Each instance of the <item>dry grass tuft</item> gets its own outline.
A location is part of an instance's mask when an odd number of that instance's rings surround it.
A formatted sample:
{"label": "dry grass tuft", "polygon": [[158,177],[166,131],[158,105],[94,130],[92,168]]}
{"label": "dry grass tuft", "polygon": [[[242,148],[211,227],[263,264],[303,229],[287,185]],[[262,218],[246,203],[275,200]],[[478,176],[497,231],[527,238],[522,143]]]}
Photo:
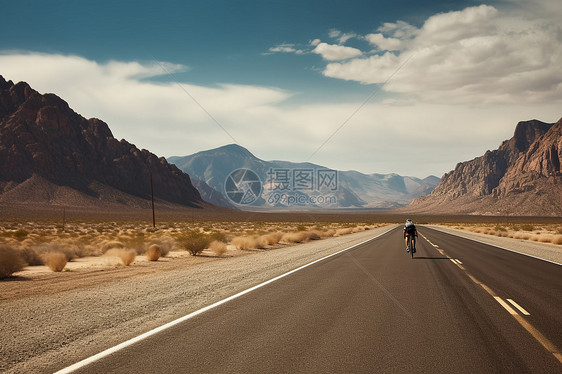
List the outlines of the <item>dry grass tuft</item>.
{"label": "dry grass tuft", "polygon": [[30,266],[39,266],[44,264],[43,260],[40,255],[39,255],[35,249],[29,247],[25,247],[20,249],[20,255],[26,263]]}
{"label": "dry grass tuft", "polygon": [[238,249],[243,250],[257,249],[258,244],[256,239],[252,237],[238,236],[239,237],[235,237],[231,240],[231,244],[237,247]]}
{"label": "dry grass tuft", "polygon": [[209,244],[209,249],[219,257],[225,254],[227,250],[227,245],[223,242],[222,241],[215,240]]}
{"label": "dry grass tuft", "polygon": [[517,232],[512,236],[516,239],[518,239],[529,240],[531,236],[529,235],[531,234]]}
{"label": "dry grass tuft", "polygon": [[308,235],[308,240],[318,240],[322,239],[322,235],[323,233],[317,230],[312,230],[307,233]]}
{"label": "dry grass tuft", "polygon": [[551,243],[553,240],[553,236],[549,235],[539,235],[538,237],[538,241],[544,243]]}
{"label": "dry grass tuft", "polygon": [[562,245],[562,235],[555,235],[552,239],[552,243],[555,244]]}
{"label": "dry grass tuft", "polygon": [[351,228],[340,228],[342,229],[337,229],[335,235],[333,236],[339,236],[346,235],[352,233],[353,229]]}
{"label": "dry grass tuft", "polygon": [[108,256],[114,256],[120,258],[123,264],[123,265],[127,266],[129,265],[135,260],[136,256],[136,251],[132,249],[120,248],[113,248],[108,250],[105,254]]}
{"label": "dry grass tuft", "polygon": [[54,272],[61,272],[67,264],[67,257],[64,253],[60,252],[48,252],[43,255],[43,260],[46,265]]}
{"label": "dry grass tuft", "polygon": [[300,243],[305,241],[309,239],[309,234],[306,232],[299,231],[297,232],[287,233],[282,236],[281,241],[287,243]]}
{"label": "dry grass tuft", "polygon": [[109,241],[104,243],[101,248],[102,253],[104,254],[110,250],[113,249],[121,249],[125,248],[124,244],[118,241],[112,240],[114,241]]}
{"label": "dry grass tuft", "polygon": [[273,233],[271,233],[263,235],[262,238],[266,241],[267,245],[274,245],[278,244],[281,239],[283,235],[283,233],[277,232]]}
{"label": "dry grass tuft", "polygon": [[146,256],[149,262],[150,261],[156,261],[160,258],[162,254],[162,250],[158,244],[153,244],[151,245],[150,245],[146,252]]}
{"label": "dry grass tuft", "polygon": [[0,248],[0,278],[10,277],[13,273],[23,270],[26,265],[18,250],[8,246],[2,245]]}
{"label": "dry grass tuft", "polygon": [[259,236],[254,238],[256,242],[256,248],[260,249],[264,249],[268,247],[268,243],[267,239],[263,236]]}
{"label": "dry grass tuft", "polygon": [[323,236],[326,237],[332,237],[336,234],[336,230],[332,229],[327,229],[329,230],[325,231]]}

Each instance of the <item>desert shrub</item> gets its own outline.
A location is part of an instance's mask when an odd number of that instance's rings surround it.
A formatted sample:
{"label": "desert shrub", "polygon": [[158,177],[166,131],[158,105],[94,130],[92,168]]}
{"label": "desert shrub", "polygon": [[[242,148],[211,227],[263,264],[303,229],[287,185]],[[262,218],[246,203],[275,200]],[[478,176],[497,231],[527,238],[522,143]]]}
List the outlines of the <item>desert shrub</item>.
{"label": "desert shrub", "polygon": [[540,242],[547,243],[551,243],[553,239],[554,238],[550,235],[539,235],[538,237],[538,241]]}
{"label": "desert shrub", "polygon": [[283,235],[283,234],[279,232],[274,232],[276,233],[272,233],[266,234],[262,236],[263,240],[268,244],[266,245],[273,245],[278,244],[281,239]]}
{"label": "desert shrub", "polygon": [[218,256],[222,256],[227,250],[227,246],[224,242],[215,240],[211,242],[209,246],[209,249]]}
{"label": "desert shrub", "polygon": [[307,227],[303,225],[297,225],[296,230],[297,231],[306,231],[307,229]]}
{"label": "desert shrub", "polygon": [[200,232],[189,232],[178,237],[178,241],[182,247],[186,250],[193,256],[195,256],[200,253],[210,245],[213,240],[209,234],[205,234]]}
{"label": "desert shrub", "polygon": [[220,232],[212,232],[209,236],[212,241],[226,242],[226,236],[224,233]]}
{"label": "desert shrub", "polygon": [[48,252],[43,255],[43,260],[46,265],[54,272],[61,272],[67,264],[67,258],[65,254],[61,252]]}
{"label": "desert shrub", "polygon": [[353,228],[342,228],[337,230],[334,236],[338,236],[345,235],[352,233]]}
{"label": "desert shrub", "polygon": [[121,249],[125,248],[125,245],[122,243],[118,241],[108,241],[104,243],[101,248],[102,253],[104,254],[110,250],[113,249]]}
{"label": "desert shrub", "polygon": [[309,236],[307,232],[298,231],[300,232],[296,232],[288,233],[284,234],[282,238],[281,239],[282,242],[291,243],[300,243],[307,240]]}
{"label": "desert shrub", "polygon": [[521,230],[528,231],[532,231],[536,228],[533,225],[529,224],[525,224],[521,225]]}
{"label": "desert shrub", "polygon": [[136,256],[136,251],[132,249],[120,248],[110,248],[105,254],[108,256],[114,256],[120,258],[123,264],[123,265],[127,266],[129,265],[135,260]]}
{"label": "desert shrub", "polygon": [[327,229],[329,230],[325,231],[323,236],[326,237],[332,237],[336,234],[336,230],[332,229]]}
{"label": "desert shrub", "polygon": [[134,249],[137,253],[138,254],[142,254],[147,250],[145,241],[144,233],[140,232],[141,233],[136,233],[134,236],[122,237],[119,239],[123,242],[123,246],[127,248]]}
{"label": "desert shrub", "polygon": [[238,249],[243,250],[256,249],[258,244],[255,238],[251,237],[240,236],[236,237],[235,237],[231,240],[231,244],[237,247]]}
{"label": "desert shrub", "polygon": [[30,233],[26,230],[22,229],[18,229],[13,233],[13,237],[20,241],[24,240],[28,235]]}
{"label": "desert shrub", "polygon": [[314,230],[312,231],[307,232],[308,236],[308,240],[319,240],[323,237],[321,237],[321,233],[318,232]]}
{"label": "desert shrub", "polygon": [[556,230],[557,235],[558,234],[561,234],[562,236],[562,226],[558,226]]}
{"label": "desert shrub", "polygon": [[498,225],[497,224],[494,228],[495,231],[502,232],[507,232],[507,229],[505,227]]}
{"label": "desert shrub", "polygon": [[149,261],[157,261],[161,256],[162,251],[161,250],[160,246],[157,244],[153,244],[151,245],[150,245],[146,252],[146,256]]}
{"label": "desert shrub", "polygon": [[36,252],[40,254],[44,254],[52,252],[56,252],[61,253],[65,255],[67,261],[70,261],[78,257],[82,257],[79,249],[75,244],[65,240],[58,241],[54,241],[49,243],[43,243],[33,246],[33,248]]}
{"label": "desert shrub", "polygon": [[555,244],[562,245],[562,235],[555,235],[552,239],[552,243]]}
{"label": "desert shrub", "polygon": [[0,278],[10,277],[14,273],[22,270],[27,265],[23,259],[20,255],[19,251],[11,247],[4,245],[0,245]]}
{"label": "desert shrub", "polygon": [[516,232],[513,238],[526,240],[530,239],[530,235],[529,234]]}
{"label": "desert shrub", "polygon": [[268,244],[268,242],[263,235],[262,236],[256,237],[254,238],[256,243],[256,248],[260,249],[264,249],[267,248]]}
{"label": "desert shrub", "polygon": [[163,236],[158,239],[154,239],[149,242],[149,246],[155,244],[159,246],[160,248],[161,253],[161,257],[166,257],[171,250],[173,250],[173,248],[177,246],[177,244],[175,240],[171,237],[167,236]]}
{"label": "desert shrub", "polygon": [[43,260],[40,255],[39,255],[35,249],[29,247],[25,247],[20,249],[20,255],[25,262],[30,266],[39,266],[44,264]]}

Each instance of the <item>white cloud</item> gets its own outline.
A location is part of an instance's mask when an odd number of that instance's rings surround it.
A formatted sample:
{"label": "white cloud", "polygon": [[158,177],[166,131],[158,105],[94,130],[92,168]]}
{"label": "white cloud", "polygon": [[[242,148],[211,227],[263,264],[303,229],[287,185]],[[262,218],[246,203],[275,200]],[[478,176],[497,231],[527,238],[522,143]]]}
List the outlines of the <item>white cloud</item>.
{"label": "white cloud", "polygon": [[331,29],[328,33],[329,37],[332,38],[337,38],[341,36],[342,32],[336,29]]}
{"label": "white cloud", "polygon": [[[29,53],[0,54],[3,78],[17,81],[24,80],[41,93],[52,92],[65,99],[74,110],[86,117],[96,117],[106,121],[117,138],[124,138],[161,156],[185,155],[234,142],[155,62],[114,62],[101,63],[80,57]],[[422,177],[431,174],[440,175],[454,167],[456,162],[479,156],[513,134],[515,124],[520,120],[536,118],[546,121],[556,121],[560,118],[559,105],[547,103],[533,106],[469,107],[428,104],[410,102],[408,107],[371,102],[364,106],[310,161],[333,168],[358,170],[368,173],[397,173]],[[292,161],[307,161],[313,152],[361,105],[363,101],[335,103],[287,104],[291,93],[276,88],[244,85],[219,84],[210,88],[182,82],[181,86],[199,102],[238,142],[263,159],[282,159]],[[388,53],[377,68],[386,69],[394,63],[393,53]],[[176,64],[166,64],[166,69],[177,73],[189,68]],[[409,147],[405,139],[413,143],[415,147]],[[148,79],[159,76],[158,82]]]}
{"label": "white cloud", "polygon": [[319,39],[315,39],[311,41],[310,44],[312,46],[316,46],[321,43],[321,40]]}
{"label": "white cloud", "polygon": [[559,25],[545,20],[523,19],[513,14],[503,14],[491,6],[482,5],[458,11],[435,15],[427,19],[421,28],[414,31],[411,26],[404,23],[386,24],[378,30],[392,36],[387,38],[382,34],[369,34],[366,39],[383,49],[392,51],[399,49],[398,39],[403,47],[400,53],[386,53],[382,55],[363,56],[346,61],[329,63],[324,70],[324,76],[369,84],[385,82],[407,59],[411,58],[407,65],[383,88],[387,91],[415,96],[419,100],[438,103],[476,104],[497,103],[532,103],[562,99],[562,55],[561,30]]}
{"label": "white cloud", "polygon": [[388,51],[395,51],[400,50],[402,46],[402,42],[400,39],[392,38],[385,38],[383,34],[379,33],[375,34],[370,34],[366,35],[365,39],[371,44],[377,47],[381,50]]}
{"label": "white cloud", "polygon": [[395,23],[385,23],[376,30],[380,32],[402,40],[411,38],[415,36],[419,31],[416,27],[409,24],[400,20]]}
{"label": "white cloud", "polygon": [[357,37],[357,34],[353,33],[344,33],[337,39],[340,44],[344,44],[350,39]]}
{"label": "white cloud", "polygon": [[290,53],[301,54],[305,52],[301,49],[297,49],[294,44],[287,43],[283,43],[273,47],[269,48],[269,53],[267,54],[276,53]]}
{"label": "white cloud", "polygon": [[[158,63],[122,62],[114,61],[100,63],[80,57],[31,53],[0,54],[0,64],[4,78],[16,81],[25,81],[41,93],[52,92],[64,99],[77,112],[86,117],[97,117],[107,122],[117,138],[125,138],[141,147],[148,148],[161,155],[184,154],[190,152],[185,149],[198,150],[233,142],[189,96],[186,91],[196,99],[199,104],[221,123],[237,121],[247,112],[280,103],[292,95],[280,89],[242,85],[219,85],[214,88],[181,83],[181,87],[168,76],[169,83],[151,81],[146,78],[168,75],[166,71],[175,73],[188,69],[181,65],[164,63],[165,71]],[[232,130],[231,134],[242,142],[245,135]],[[198,143],[197,149],[192,148]]]}
{"label": "white cloud", "polygon": [[362,52],[358,49],[352,47],[337,45],[333,45],[325,43],[319,43],[311,52],[321,55],[324,60],[333,61],[343,60],[355,57],[362,55]]}

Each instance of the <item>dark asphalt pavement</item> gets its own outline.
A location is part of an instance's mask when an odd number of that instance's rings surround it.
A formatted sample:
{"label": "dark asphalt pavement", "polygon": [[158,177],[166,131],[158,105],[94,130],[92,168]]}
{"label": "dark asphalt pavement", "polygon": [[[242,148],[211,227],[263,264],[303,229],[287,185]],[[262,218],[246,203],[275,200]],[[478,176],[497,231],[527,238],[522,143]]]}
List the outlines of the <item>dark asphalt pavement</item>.
{"label": "dark asphalt pavement", "polygon": [[[562,365],[556,355],[562,345],[562,267],[557,265],[422,227],[416,256],[413,260],[406,252],[400,227],[372,241],[313,265],[208,311],[80,369],[78,373],[505,373],[562,373]],[[525,315],[507,299],[512,300],[531,315]],[[513,314],[496,299],[511,307]]]}

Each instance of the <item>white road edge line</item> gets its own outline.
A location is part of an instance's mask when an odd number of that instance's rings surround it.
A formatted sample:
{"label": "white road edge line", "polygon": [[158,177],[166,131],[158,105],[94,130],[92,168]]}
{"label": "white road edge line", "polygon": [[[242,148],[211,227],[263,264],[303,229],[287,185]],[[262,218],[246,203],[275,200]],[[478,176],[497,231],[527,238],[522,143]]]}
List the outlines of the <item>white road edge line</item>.
{"label": "white road edge line", "polygon": [[497,296],[494,296],[494,297],[498,303],[504,307],[511,315],[517,315],[519,314],[504,301],[504,300]]}
{"label": "white road edge line", "polygon": [[304,265],[257,285],[203,308],[149,331],[101,352],[95,355],[80,361],[56,372],[53,374],[67,374],[75,371],[112,354],[167,329],[226,303],[258,289],[305,268],[329,258],[352,249],[382,236],[395,229],[394,227],[372,238],[368,239],[339,251],[316,260]]}
{"label": "white road edge line", "polygon": [[447,234],[459,237],[476,242],[494,247],[504,250],[522,255],[536,259],[562,266],[562,263],[559,263],[555,261],[549,260],[536,256],[510,249],[493,244],[463,236],[459,233],[453,233],[441,230],[435,227],[427,227],[425,228],[432,229]]}
{"label": "white road edge line", "polygon": [[518,303],[511,299],[505,299],[510,303],[516,308],[523,314],[528,316],[530,313],[518,304]]}

